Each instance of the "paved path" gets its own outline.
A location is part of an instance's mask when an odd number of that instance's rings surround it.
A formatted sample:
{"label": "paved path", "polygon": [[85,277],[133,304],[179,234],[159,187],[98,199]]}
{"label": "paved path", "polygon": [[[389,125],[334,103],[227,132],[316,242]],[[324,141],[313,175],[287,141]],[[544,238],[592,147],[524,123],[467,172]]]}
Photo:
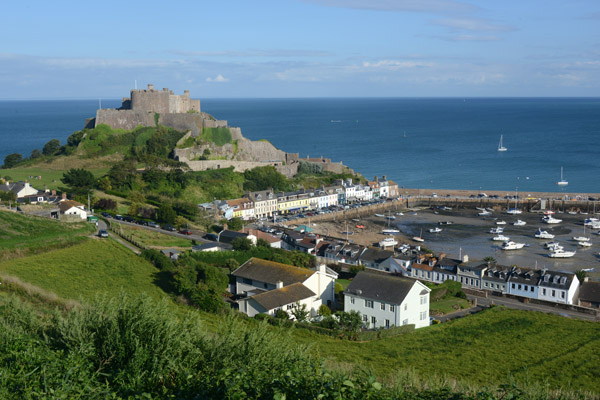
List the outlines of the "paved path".
{"label": "paved path", "polygon": [[141,250],[135,246],[119,237],[118,235],[112,232],[110,232],[105,221],[104,221],[100,219],[98,222],[98,230],[104,229],[105,230],[109,233],[109,237],[118,242],[138,255],[141,254]]}

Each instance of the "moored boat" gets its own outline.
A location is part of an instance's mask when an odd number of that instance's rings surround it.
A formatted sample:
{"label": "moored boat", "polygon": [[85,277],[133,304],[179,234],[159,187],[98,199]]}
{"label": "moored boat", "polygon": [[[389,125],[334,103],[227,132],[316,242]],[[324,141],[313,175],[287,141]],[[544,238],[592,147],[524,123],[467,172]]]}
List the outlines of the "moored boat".
{"label": "moored boat", "polygon": [[519,219],[512,224],[515,226],[522,226],[526,225],[526,222],[522,220]]}
{"label": "moored boat", "polygon": [[567,251],[560,249],[556,249],[558,250],[555,250],[549,254],[549,257],[554,258],[568,258],[572,257],[577,253],[574,251]]}
{"label": "moored boat", "polygon": [[502,250],[517,250],[521,249],[526,245],[523,243],[519,243],[511,241],[507,241],[509,242],[505,242],[501,247]]}
{"label": "moored boat", "polygon": [[538,228],[538,229],[534,235],[535,238],[542,239],[552,239],[556,236],[540,228]]}

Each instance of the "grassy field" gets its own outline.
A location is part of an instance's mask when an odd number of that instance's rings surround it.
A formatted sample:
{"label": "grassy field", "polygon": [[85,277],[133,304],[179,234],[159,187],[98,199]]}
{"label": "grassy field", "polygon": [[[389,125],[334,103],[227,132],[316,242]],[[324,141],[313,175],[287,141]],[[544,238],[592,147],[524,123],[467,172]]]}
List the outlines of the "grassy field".
{"label": "grassy field", "polygon": [[448,314],[454,312],[471,307],[470,303],[467,300],[455,297],[447,298],[431,302],[430,305],[430,312],[432,316]]}
{"label": "grassy field", "polygon": [[[191,240],[181,238],[145,229],[124,224],[120,224],[124,234],[132,237],[134,241],[146,247],[162,249],[162,248],[175,247],[185,249],[191,249],[192,244]],[[115,225],[117,222],[113,222]]]}
{"label": "grassy field", "polygon": [[356,366],[371,369],[379,376],[394,380],[401,371],[412,371],[419,377],[426,379],[438,377],[452,379],[477,385],[495,385],[512,380],[527,386],[540,385],[554,388],[586,390],[600,393],[600,326],[596,323],[569,319],[555,315],[506,309],[501,307],[496,307],[472,316],[417,330],[406,335],[362,343],[336,340],[299,329],[294,331],[294,337],[298,342],[310,344],[315,352],[326,359],[328,365],[345,368]]}
{"label": "grassy field", "polygon": [[43,251],[54,248],[67,246],[81,241],[95,231],[95,227],[87,222],[77,223],[64,223],[53,219],[24,215],[18,213],[0,210],[0,260],[22,256]]}
{"label": "grassy field", "polygon": [[[10,169],[4,169],[0,170],[0,176],[8,176],[15,181],[29,181],[33,187],[40,190],[49,189],[58,189],[65,186],[61,181],[63,174],[71,168],[78,168],[75,165],[67,162],[63,167],[59,166],[56,168],[50,168],[45,164],[40,164],[32,166],[27,166]],[[109,167],[101,166],[102,167],[90,168],[90,170],[96,178],[103,176],[109,171]],[[69,157],[64,157],[72,160],[73,156]],[[37,179],[37,177],[41,177],[41,179]]]}
{"label": "grassy field", "polygon": [[51,291],[64,298],[79,300],[91,299],[97,294],[106,293],[113,296],[123,290],[128,293],[135,294],[144,292],[154,298],[159,298],[165,295],[155,282],[157,270],[154,266],[114,241],[106,239],[89,239],[82,243],[68,248],[50,251],[46,253],[7,261],[0,263],[0,274],[15,276],[24,281],[44,289]]}

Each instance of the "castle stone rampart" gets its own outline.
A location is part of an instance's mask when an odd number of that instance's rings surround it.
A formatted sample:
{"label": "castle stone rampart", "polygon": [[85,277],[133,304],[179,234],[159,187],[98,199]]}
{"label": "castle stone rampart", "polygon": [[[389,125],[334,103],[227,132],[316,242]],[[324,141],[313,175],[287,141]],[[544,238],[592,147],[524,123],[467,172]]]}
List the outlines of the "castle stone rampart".
{"label": "castle stone rampart", "polygon": [[203,123],[203,118],[201,114],[192,113],[180,114],[168,113],[170,114],[160,114],[159,120],[159,124],[170,127],[183,132],[190,130],[193,136],[198,136],[201,134]]}
{"label": "castle stone rampart", "polygon": [[105,124],[114,129],[120,129],[131,130],[135,128],[139,125],[148,126],[155,126],[154,117],[154,113],[144,112],[129,110],[103,109],[97,110],[94,126],[101,124]]}
{"label": "castle stone rampart", "polygon": [[202,126],[209,128],[216,128],[227,127],[227,121],[225,120],[215,120],[205,119],[204,121],[204,125]]}

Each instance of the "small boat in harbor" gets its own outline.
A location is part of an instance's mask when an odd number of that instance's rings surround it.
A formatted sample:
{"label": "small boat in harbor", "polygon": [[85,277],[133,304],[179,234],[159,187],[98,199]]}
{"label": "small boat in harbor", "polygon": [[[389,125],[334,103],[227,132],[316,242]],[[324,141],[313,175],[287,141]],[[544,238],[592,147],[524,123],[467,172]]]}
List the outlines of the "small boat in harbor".
{"label": "small boat in harbor", "polygon": [[379,247],[385,247],[394,246],[398,245],[398,241],[395,238],[391,237],[386,237],[386,238],[379,242]]}
{"label": "small boat in harbor", "polygon": [[385,229],[381,231],[383,232],[382,233],[386,235],[395,234],[399,234],[400,232],[399,230],[395,229]]}
{"label": "small boat in harbor", "polygon": [[559,219],[555,218],[551,215],[548,215],[542,218],[542,222],[549,224],[557,224],[562,222],[562,219]]}
{"label": "small boat in harbor", "polygon": [[519,219],[512,224],[515,226],[525,226],[526,224],[526,222],[522,220]]}
{"label": "small boat in harbor", "polygon": [[502,220],[498,221],[496,221],[496,225],[506,225],[506,222]]}
{"label": "small boat in harbor", "polygon": [[405,215],[401,212],[397,212],[396,215],[398,216],[402,216]]}
{"label": "small boat in harbor", "polygon": [[478,216],[488,216],[492,215],[492,212],[485,210],[480,212],[479,211]]}
{"label": "small boat in harbor", "polygon": [[548,242],[544,244],[545,247],[551,251],[564,249],[563,246],[561,246],[559,242]]}
{"label": "small boat in harbor", "polygon": [[412,237],[413,240],[418,242],[422,242],[426,241],[422,238],[422,228],[419,236]]}
{"label": "small boat in harbor", "polygon": [[525,245],[524,243],[519,243],[511,241],[507,241],[509,242],[505,242],[501,247],[502,250],[517,250],[521,249],[526,246]]}
{"label": "small boat in harbor", "polygon": [[510,241],[510,237],[506,236],[502,234],[498,234],[498,235],[493,237],[492,240],[495,241],[499,241],[506,242]]}
{"label": "small boat in harbor", "polygon": [[377,217],[383,218],[386,216],[384,214],[380,214],[376,213],[377,214],[373,214]]}
{"label": "small boat in harbor", "polygon": [[442,232],[442,229],[438,227],[433,228],[429,229],[429,232],[432,233],[438,233]]}
{"label": "small boat in harbor", "polygon": [[491,228],[489,232],[489,233],[494,234],[498,234],[503,232],[504,230],[505,229],[501,227],[497,227],[495,228]]}
{"label": "small boat in harbor", "polygon": [[534,235],[535,238],[542,239],[552,239],[556,236],[548,232],[539,228],[538,229]]}
{"label": "small boat in harbor", "polygon": [[568,258],[572,257],[577,253],[574,251],[567,251],[558,249],[553,251],[549,254],[549,257],[554,258]]}
{"label": "small boat in harbor", "polygon": [[593,244],[589,241],[580,241],[576,244],[578,244],[578,246],[583,247],[591,247],[592,245]]}

